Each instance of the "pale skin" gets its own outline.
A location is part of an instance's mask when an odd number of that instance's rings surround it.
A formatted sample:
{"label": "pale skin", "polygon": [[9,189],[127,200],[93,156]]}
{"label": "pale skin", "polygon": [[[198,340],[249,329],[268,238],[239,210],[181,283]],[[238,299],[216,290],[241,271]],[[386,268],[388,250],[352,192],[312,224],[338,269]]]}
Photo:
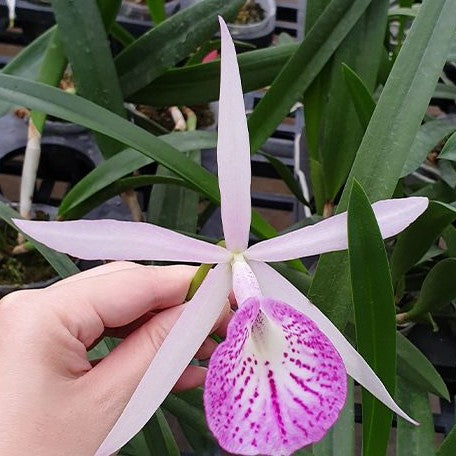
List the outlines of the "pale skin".
{"label": "pale skin", "polygon": [[[127,262],[117,262],[98,267],[61,281],[46,289],[22,291],[8,295],[0,301],[0,411],[0,453],[11,456],[31,454],[35,456],[93,455],[121,413],[153,357],[182,310],[189,285],[196,269],[190,266],[146,267]],[[87,359],[87,351],[105,334],[126,338],[111,354],[93,366]],[[176,384],[175,391],[201,386],[205,376],[205,368],[190,365]],[[213,330],[224,337],[230,314],[228,302]],[[208,338],[195,356],[200,359],[207,359],[215,348],[215,342]]]}

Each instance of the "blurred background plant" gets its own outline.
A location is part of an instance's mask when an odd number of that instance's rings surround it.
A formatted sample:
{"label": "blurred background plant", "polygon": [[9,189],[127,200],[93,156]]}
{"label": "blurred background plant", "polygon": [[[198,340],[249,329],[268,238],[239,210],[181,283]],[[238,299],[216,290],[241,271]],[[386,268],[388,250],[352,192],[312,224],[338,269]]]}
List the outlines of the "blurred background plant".
{"label": "blurred background plant", "polygon": [[[386,242],[387,263],[363,235],[349,228],[349,237],[361,248],[275,266],[348,334],[403,408],[422,424],[417,429],[392,416],[364,393],[361,416],[359,387],[353,387],[342,416],[323,441],[297,454],[338,455],[452,455],[456,450],[456,431],[452,431],[456,385],[456,336],[455,315],[456,281],[456,176],[455,49],[456,11],[453,0],[297,0],[231,0],[164,0],[130,1],[87,0],[17,1],[14,24],[5,0],[0,0],[1,21],[0,128],[3,137],[0,146],[0,267],[0,283],[5,292],[43,278],[24,274],[25,252],[44,257],[40,272],[48,262],[56,272],[45,277],[70,275],[91,264],[75,263],[68,257],[17,236],[10,226],[11,216],[33,217],[43,202],[47,204],[44,216],[65,220],[84,217],[144,220],[217,242],[221,235],[214,151],[219,77],[217,14],[224,16],[236,41],[251,136],[253,183],[252,241],[314,222],[347,209],[351,181],[356,178],[372,202],[382,198],[422,195],[433,200],[425,214],[396,239]],[[206,427],[200,389],[169,397],[144,429],[120,453],[125,455],[221,454]],[[382,278],[365,272],[356,257],[372,252]],[[89,355],[102,357],[119,342],[106,337]],[[363,304],[354,299],[362,288],[375,290]],[[367,214],[352,212],[354,226],[363,224]]]}

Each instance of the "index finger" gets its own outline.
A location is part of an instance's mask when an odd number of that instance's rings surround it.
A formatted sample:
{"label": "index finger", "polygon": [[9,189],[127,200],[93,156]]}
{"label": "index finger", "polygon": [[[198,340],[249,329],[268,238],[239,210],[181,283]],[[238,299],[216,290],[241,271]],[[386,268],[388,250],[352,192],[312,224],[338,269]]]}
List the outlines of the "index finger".
{"label": "index finger", "polygon": [[53,307],[72,334],[87,346],[88,346],[101,335],[106,327],[111,328],[123,326],[137,319],[149,311],[178,305],[184,302],[190,283],[196,270],[195,266],[175,265],[173,266],[141,266],[114,271],[106,274],[92,276],[43,290],[43,296]]}

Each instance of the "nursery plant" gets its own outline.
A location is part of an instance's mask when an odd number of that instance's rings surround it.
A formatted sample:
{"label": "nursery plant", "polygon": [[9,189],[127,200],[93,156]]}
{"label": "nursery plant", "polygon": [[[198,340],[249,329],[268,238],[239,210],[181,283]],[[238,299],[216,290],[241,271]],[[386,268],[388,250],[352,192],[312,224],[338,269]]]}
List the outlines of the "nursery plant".
{"label": "nursery plant", "polygon": [[[455,379],[441,377],[437,368],[404,336],[420,324],[432,331],[454,331],[455,267],[455,218],[454,120],[451,103],[435,108],[443,87],[452,83],[442,71],[454,58],[452,43],[456,30],[456,11],[453,0],[398,1],[380,0],[308,0],[304,41],[236,54],[222,22],[222,59],[203,63],[194,56],[213,49],[209,43],[218,28],[218,14],[231,22],[244,2],[202,1],[166,19],[138,38],[130,36],[115,20],[120,2],[53,0],[57,25],[25,49],[0,73],[0,95],[3,111],[10,104],[55,116],[93,130],[106,159],[62,200],[58,222],[24,222],[12,208],[0,204],[1,218],[20,228],[62,277],[78,271],[68,255],[86,258],[204,262],[192,283],[184,313],[164,343],[121,417],[96,454],[109,454],[123,446],[120,455],[180,454],[163,409],[174,415],[195,454],[213,454],[220,446],[235,454],[277,454],[352,455],[356,452],[355,421],[361,419],[363,455],[385,455],[388,446],[397,455],[451,455],[456,449],[456,432],[446,428],[443,443],[436,446],[434,424],[428,397],[429,393],[449,402],[455,391]],[[312,216],[281,235],[250,204],[250,155],[258,152],[296,102],[303,102],[306,121],[304,131],[309,168]],[[115,194],[150,184],[185,190],[184,197],[166,205],[160,223],[169,229],[142,222],[92,221],[74,220]],[[181,107],[218,100],[220,95],[218,139],[211,132],[152,133],[128,121],[123,103]],[[205,389],[179,395],[166,395],[209,331],[232,288],[238,305],[226,339],[220,343],[209,364]],[[66,93],[36,80],[47,44],[57,37],[74,74],[76,95]],[[195,222],[184,233],[175,231],[181,220],[197,220],[200,202],[220,207],[225,240],[200,238]],[[217,139],[218,178],[200,166],[191,151],[214,147]],[[268,90],[246,121],[241,93],[267,86]],[[137,175],[136,170],[155,162],[168,170],[168,174]],[[362,418],[354,406],[354,379],[362,388]],[[90,356],[102,355],[120,341],[105,339]],[[107,37],[120,41],[125,48],[113,56]],[[293,176],[282,174],[294,192]],[[191,194],[189,205],[179,205]],[[394,427],[395,444],[389,439]]]}

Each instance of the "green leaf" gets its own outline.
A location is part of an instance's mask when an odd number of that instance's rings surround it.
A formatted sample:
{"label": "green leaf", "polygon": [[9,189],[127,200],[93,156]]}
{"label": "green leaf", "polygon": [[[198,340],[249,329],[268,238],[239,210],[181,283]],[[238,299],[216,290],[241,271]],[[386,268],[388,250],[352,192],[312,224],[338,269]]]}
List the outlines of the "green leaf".
{"label": "green leaf", "polygon": [[165,455],[170,456],[180,456],[180,451],[172,432],[162,410],[159,408],[152,417],[143,429],[144,436],[148,447],[150,456],[161,456]]}
{"label": "green leaf", "polygon": [[[198,215],[199,195],[193,191],[180,186],[153,186],[149,201],[147,215],[147,220],[152,223],[166,228],[183,231],[190,233],[196,233],[198,222]],[[187,116],[186,125],[187,131],[193,131],[196,129],[197,121],[196,115],[193,113]],[[193,150],[185,154],[189,159],[201,165],[201,150]],[[169,170],[162,166],[159,166],[156,172],[157,176],[169,177],[173,177],[173,173]]]}
{"label": "green leaf", "polygon": [[[325,203],[327,202],[325,196],[327,194],[325,186],[324,170],[321,163],[317,158],[309,157],[310,174],[315,203],[318,212],[322,214]],[[310,143],[309,145],[309,153],[310,151]],[[309,119],[309,116],[306,117]]]}
{"label": "green leaf", "polygon": [[451,46],[447,56],[447,60],[451,62],[454,61],[456,61],[456,43],[453,39],[453,42]]}
{"label": "green leaf", "polygon": [[210,39],[218,29],[217,15],[221,15],[228,20],[234,17],[245,0],[233,0],[229,2],[225,0],[206,0],[183,10],[172,16],[146,33],[117,56],[115,60],[121,86],[125,97],[129,96],[148,85],[156,78],[185,58],[204,42]]}
{"label": "green leaf", "polygon": [[[41,35],[26,47],[16,56],[9,61],[1,71],[1,73],[23,77],[29,79],[35,79],[42,65],[43,58],[50,39],[54,34],[56,27],[54,26]],[[0,118],[13,108],[11,104],[0,99]]]}
{"label": "green leaf", "polygon": [[[0,96],[7,99],[53,115],[97,131],[113,138],[135,149],[162,164],[196,188],[213,202],[220,203],[220,198],[217,180],[214,175],[184,156],[174,148],[140,128],[95,104],[81,97],[67,94],[57,89],[33,82],[5,75],[0,75]],[[276,236],[276,230],[256,212],[252,212],[252,231],[261,238]]]}
{"label": "green leaf", "polygon": [[[144,88],[127,97],[129,101],[155,106],[162,106],[185,105],[190,106],[218,100],[220,83],[220,60],[207,63],[182,67],[168,70]],[[237,56],[244,92],[256,90],[269,85],[281,70],[297,48],[298,44],[291,44],[241,53]]]}
{"label": "green leaf", "polygon": [[97,3],[101,18],[102,18],[104,25],[107,30],[110,30],[114,23],[118,14],[122,1],[123,0],[97,0]]}
{"label": "green leaf", "polygon": [[455,100],[456,98],[456,86],[452,84],[438,83],[437,82],[433,96],[433,98],[447,99],[451,100]]}
{"label": "green leaf", "polygon": [[[37,77],[37,81],[57,88],[67,66],[67,60],[60,37],[58,29],[56,29],[51,36],[45,51],[42,63]],[[31,116],[31,120],[39,133],[42,134],[44,128],[47,115],[41,112],[32,111]]]}
{"label": "green leaf", "polygon": [[[358,151],[337,211],[341,212],[346,209],[352,179],[356,178],[361,184],[372,201],[390,197],[394,191],[411,146],[418,130],[444,63],[456,26],[456,12],[452,0],[425,0],[422,5],[390,74]],[[349,314],[347,306],[350,294],[347,255],[343,251],[324,255],[320,258],[310,291],[310,299],[324,311],[339,328],[344,327]]]}
{"label": "green leaf", "polygon": [[189,58],[185,64],[185,66],[192,66],[197,65],[202,63],[202,61],[206,55],[215,50],[220,50],[221,46],[221,40],[220,39],[208,41],[200,46],[197,51],[192,54]]}
{"label": "green leaf", "polygon": [[[447,118],[432,120],[423,124],[418,131],[412,145],[406,161],[401,172],[401,178],[415,171],[423,162],[431,151],[436,146],[449,134],[456,130],[456,116],[448,116]],[[445,158],[440,153],[438,158]]]}
{"label": "green leaf", "polygon": [[401,334],[397,332],[397,373],[409,383],[414,385],[414,388],[424,392],[429,392],[437,395],[449,401],[450,398],[447,386],[440,375],[430,361],[423,355],[421,351],[417,348],[405,337]]}
{"label": "green leaf", "polygon": [[110,30],[110,35],[116,40],[124,47],[126,47],[130,45],[135,41],[135,37],[126,29],[118,23],[113,23]]}
{"label": "green leaf", "polygon": [[440,179],[439,181],[432,183],[426,185],[410,195],[411,196],[422,196],[426,197],[431,200],[437,200],[441,202],[450,203],[454,202],[456,199],[456,189],[450,187],[447,183]]}
{"label": "green leaf", "polygon": [[166,14],[164,0],[146,0],[150,15],[155,25],[157,25],[164,21],[166,18]]}
{"label": "green leaf", "polygon": [[391,259],[391,270],[393,282],[396,286],[403,276],[428,250],[437,237],[452,221],[456,219],[456,209],[449,205],[441,202],[431,201],[428,208],[418,219],[399,235]]}
{"label": "green leaf", "polygon": [[[126,112],[123,105],[123,95],[120,87],[105,28],[97,3],[92,0],[79,0],[75,2],[71,0],[53,0],[53,9],[65,51],[72,68],[78,94],[119,115],[126,118]],[[104,158],[112,156],[124,148],[122,144],[106,136],[97,134],[96,139]]]}
{"label": "green leaf", "polygon": [[282,180],[297,199],[303,204],[309,206],[309,204],[303,194],[300,186],[293,174],[287,166],[279,159],[270,154],[263,152],[259,154],[266,158],[273,167]]}
{"label": "green leaf", "polygon": [[453,133],[447,140],[439,155],[439,159],[443,159],[452,161],[456,161],[456,133]]}
{"label": "green leaf", "polygon": [[[202,434],[193,428],[183,419],[178,419],[179,423],[185,436],[198,456],[213,456],[217,451],[218,446],[210,434]],[[203,408],[204,410],[203,399],[203,388],[197,388],[179,394],[179,398],[188,403],[191,407],[195,407],[201,411],[204,415]]]}
{"label": "green leaf", "polygon": [[207,438],[211,439],[211,436],[208,430],[203,410],[187,401],[183,398],[173,394],[169,394],[162,405],[163,408],[171,413],[179,419],[187,424],[201,435]]}
{"label": "green leaf", "polygon": [[[63,199],[59,208],[59,216],[62,218],[68,218],[70,213],[79,210],[78,206],[104,188],[113,184],[120,178],[153,162],[153,159],[133,149],[126,149],[105,161],[101,163],[74,186]],[[197,131],[199,132],[176,132],[161,136],[160,139],[183,153],[190,150],[211,148],[216,146],[216,137],[214,133]]]}
{"label": "green leaf", "polygon": [[[30,238],[29,240],[55,270],[59,275],[62,278],[68,277],[79,272],[77,267],[70,259],[67,255],[57,252]],[[0,218],[1,218],[12,227],[17,230],[17,228],[11,220],[13,218],[21,218],[19,213],[4,203],[0,201]]]}
{"label": "green leaf", "polygon": [[267,93],[256,107],[249,119],[249,127],[252,153],[256,151],[273,132],[287,114],[292,106],[303,94],[327,62],[339,45],[359,19],[369,4],[371,0],[332,0],[307,35],[297,50],[274,81]]}
{"label": "green leaf", "polygon": [[435,455],[434,437],[435,439],[433,420],[429,402],[428,393],[415,389],[413,385],[399,377],[396,398],[399,406],[407,411],[420,425],[416,427],[399,417],[397,426],[396,451],[396,456],[430,456]]}
{"label": "green leaf", "polygon": [[423,283],[418,300],[410,310],[406,314],[407,320],[416,320],[428,313],[432,313],[437,312],[450,303],[456,296],[456,258],[448,258],[439,262],[429,271]]}
{"label": "green leaf", "polygon": [[376,104],[369,90],[359,75],[346,64],[342,64],[342,67],[346,83],[359,120],[364,131],[367,128]]}
{"label": "green leaf", "polygon": [[[456,28],[456,13],[451,0],[428,0],[423,3],[394,66],[378,102],[370,123],[359,149],[349,179],[356,178],[363,185],[369,197],[375,200],[388,197],[393,193],[431,97],[434,85],[443,67],[448,49]],[[341,209],[345,206],[348,199],[349,186],[345,186]]]}
{"label": "green leaf", "polygon": [[447,252],[448,256],[452,257],[456,257],[456,229],[453,225],[449,225],[448,227],[443,230],[441,234],[443,239],[444,240],[447,247]]}
{"label": "green leaf", "polygon": [[[320,83],[314,85],[305,92],[304,106],[308,123],[309,117],[308,112],[319,108],[321,112],[317,120],[318,124],[314,128],[318,135],[313,141],[317,143],[317,149],[312,155],[321,163],[325,184],[325,195],[320,198],[326,201],[333,201],[346,179],[365,130],[361,125],[350,93],[346,89],[346,83],[342,67],[343,63],[348,64],[357,72],[365,83],[370,93],[374,91],[382,55],[384,37],[387,21],[388,0],[376,0],[371,2],[361,17],[341,43],[329,62],[323,69],[316,80]],[[315,96],[310,96],[311,103],[309,105],[309,96],[314,90],[318,91]],[[320,213],[323,207],[318,207]],[[316,108],[315,103],[321,107]]]}
{"label": "green leaf", "polygon": [[[158,225],[171,229],[179,230],[195,234],[197,229],[199,194],[182,186],[159,185],[153,187],[149,201],[147,216],[147,220],[152,223]],[[170,171],[160,165],[157,170],[157,176],[164,177],[171,177],[176,176]],[[191,160],[200,163],[200,151],[193,151],[186,154]]]}
{"label": "green leaf", "polygon": [[[399,332],[396,332],[397,362],[397,374],[409,382],[414,384],[414,387],[422,391],[432,393],[449,401],[450,396],[445,382],[432,364],[418,348],[414,345],[403,335]],[[351,323],[348,323],[346,333],[351,341],[354,337],[355,329]]]}
{"label": "green leaf", "polygon": [[140,456],[149,454],[149,449],[146,441],[144,436],[144,432],[141,431],[135,435],[132,439],[119,450],[118,456]]}
{"label": "green leaf", "polygon": [[455,454],[456,450],[456,425],[455,425],[442,443],[437,452],[437,456],[452,456]]}
{"label": "green leaf", "polygon": [[[118,180],[99,191],[93,194],[88,198],[84,199],[80,204],[66,212],[66,219],[77,219],[82,217],[109,199],[130,189],[134,189],[153,185],[153,186],[163,184],[172,186],[174,188],[189,188],[189,184],[181,179],[171,175],[155,174],[153,175],[145,175],[129,177]],[[177,201],[173,201],[173,204],[166,208],[169,211],[174,209],[174,206]],[[191,232],[185,224],[180,230]],[[198,194],[195,194],[197,199]]]}
{"label": "green leaf", "polygon": [[194,451],[195,455],[202,456],[212,456],[217,453],[218,449],[218,445],[212,440],[210,440],[201,435],[190,426],[184,422],[180,421],[179,420],[179,424],[186,439]]}
{"label": "green leaf", "polygon": [[[396,45],[393,51],[393,59],[396,59],[398,54],[402,47],[403,42],[406,36],[406,30],[410,23],[410,17],[403,15],[398,15],[399,25],[396,36]],[[399,0],[399,7],[406,9],[412,8],[413,4],[414,4],[414,0]]]}
{"label": "green leaf", "polygon": [[[347,223],[348,233],[349,259],[357,345],[359,352],[376,373],[390,393],[394,397],[396,377],[396,329],[394,295],[385,247],[373,210],[367,196],[357,181],[354,180],[349,202]],[[363,454],[367,456],[383,456],[386,452],[391,426],[392,412],[367,391],[362,390],[363,416]]]}
{"label": "green leaf", "polygon": [[347,385],[348,389],[346,403],[339,416],[338,420],[321,441],[313,445],[312,452],[313,456],[350,456],[355,454],[355,433],[354,410],[354,389],[353,380],[349,378]]}
{"label": "green leaf", "polygon": [[453,163],[449,161],[444,160],[438,162],[438,168],[440,175],[440,179],[449,186],[454,189],[456,186],[456,171]]}
{"label": "green leaf", "polygon": [[282,275],[291,283],[302,293],[306,295],[311,284],[311,276],[301,270],[297,270],[294,268],[290,267],[287,263],[278,262],[269,264]]}

